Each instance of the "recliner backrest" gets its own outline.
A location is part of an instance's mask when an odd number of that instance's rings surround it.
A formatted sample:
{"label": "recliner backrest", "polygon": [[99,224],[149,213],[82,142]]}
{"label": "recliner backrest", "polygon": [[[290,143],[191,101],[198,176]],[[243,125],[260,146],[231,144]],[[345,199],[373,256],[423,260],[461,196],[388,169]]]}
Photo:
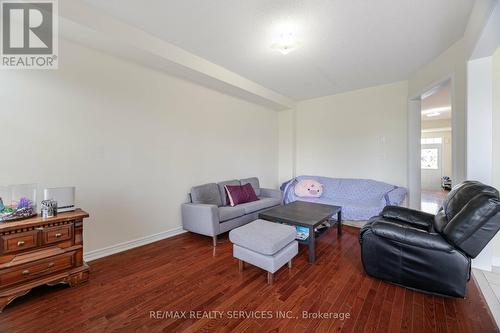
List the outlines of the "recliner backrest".
{"label": "recliner backrest", "polygon": [[480,252],[495,235],[500,229],[500,206],[499,193],[495,188],[483,184],[479,182],[468,181],[459,185],[452,190],[443,205],[442,210],[436,215],[435,224],[439,226],[438,230],[448,241],[471,257],[476,257]]}
{"label": "recliner backrest", "polygon": [[[435,216],[434,221],[434,228],[437,232],[441,233],[448,223],[453,218],[456,213],[460,211],[463,207],[475,194],[474,189],[478,190],[479,189],[478,185],[483,185],[479,182],[475,181],[464,181],[453,188],[450,192],[447,197],[444,201],[442,206],[439,210]],[[470,189],[472,186],[472,192]]]}
{"label": "recliner backrest", "polygon": [[456,214],[461,211],[464,206],[479,193],[490,193],[498,198],[499,194],[497,190],[494,188],[477,181],[465,181],[457,185],[453,189],[443,203],[443,209],[447,218],[448,222],[451,221]]}

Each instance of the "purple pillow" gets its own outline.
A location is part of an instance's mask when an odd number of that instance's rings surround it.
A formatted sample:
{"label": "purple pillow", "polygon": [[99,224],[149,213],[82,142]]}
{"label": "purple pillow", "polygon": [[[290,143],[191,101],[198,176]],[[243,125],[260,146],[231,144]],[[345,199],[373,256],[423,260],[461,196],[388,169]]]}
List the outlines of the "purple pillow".
{"label": "purple pillow", "polygon": [[230,206],[235,206],[239,204],[256,201],[260,200],[256,195],[254,190],[250,183],[243,185],[225,185],[226,192],[229,200]]}

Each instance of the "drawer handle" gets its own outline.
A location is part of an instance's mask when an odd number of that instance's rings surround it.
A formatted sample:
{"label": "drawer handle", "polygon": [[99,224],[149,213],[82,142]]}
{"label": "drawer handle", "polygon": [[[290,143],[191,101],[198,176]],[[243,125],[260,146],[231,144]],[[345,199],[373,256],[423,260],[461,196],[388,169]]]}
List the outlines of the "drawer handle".
{"label": "drawer handle", "polygon": [[20,247],[24,246],[25,245],[25,241],[21,240],[17,242],[17,246]]}
{"label": "drawer handle", "polygon": [[55,236],[56,238],[60,238],[62,235],[62,233],[56,233]]}
{"label": "drawer handle", "polygon": [[51,269],[54,265],[54,263],[52,262],[50,262],[47,267],[47,268],[41,271],[35,272],[36,273],[31,273],[30,270],[24,270],[22,271],[22,275],[27,275],[38,274],[46,272],[46,271]]}

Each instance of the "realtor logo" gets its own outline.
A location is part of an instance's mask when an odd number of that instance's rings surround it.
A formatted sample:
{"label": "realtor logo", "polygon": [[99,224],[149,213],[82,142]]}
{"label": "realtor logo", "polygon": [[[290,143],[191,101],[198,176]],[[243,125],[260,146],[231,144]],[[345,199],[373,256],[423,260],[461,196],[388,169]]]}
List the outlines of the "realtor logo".
{"label": "realtor logo", "polygon": [[1,44],[1,60],[0,67],[4,69],[57,69],[58,63],[57,49],[58,43],[57,29],[58,25],[57,4],[56,0],[25,1],[19,0],[1,0],[1,19],[2,17],[1,32],[2,41]]}

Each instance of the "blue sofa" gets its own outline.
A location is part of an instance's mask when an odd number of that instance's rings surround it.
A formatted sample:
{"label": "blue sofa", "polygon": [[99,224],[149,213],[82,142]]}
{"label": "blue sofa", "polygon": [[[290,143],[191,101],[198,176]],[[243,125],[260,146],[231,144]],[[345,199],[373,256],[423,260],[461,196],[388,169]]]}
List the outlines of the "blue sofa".
{"label": "blue sofa", "polygon": [[[342,207],[342,215],[344,220],[366,220],[379,214],[385,206],[390,205],[400,206],[405,199],[407,192],[406,188],[393,185],[378,181],[365,179],[346,179],[304,175],[296,177],[284,183],[281,187],[285,204],[296,200],[336,205]],[[294,194],[294,187],[297,182],[303,179],[312,179],[317,181],[323,185],[323,193],[320,198],[299,197]]]}

